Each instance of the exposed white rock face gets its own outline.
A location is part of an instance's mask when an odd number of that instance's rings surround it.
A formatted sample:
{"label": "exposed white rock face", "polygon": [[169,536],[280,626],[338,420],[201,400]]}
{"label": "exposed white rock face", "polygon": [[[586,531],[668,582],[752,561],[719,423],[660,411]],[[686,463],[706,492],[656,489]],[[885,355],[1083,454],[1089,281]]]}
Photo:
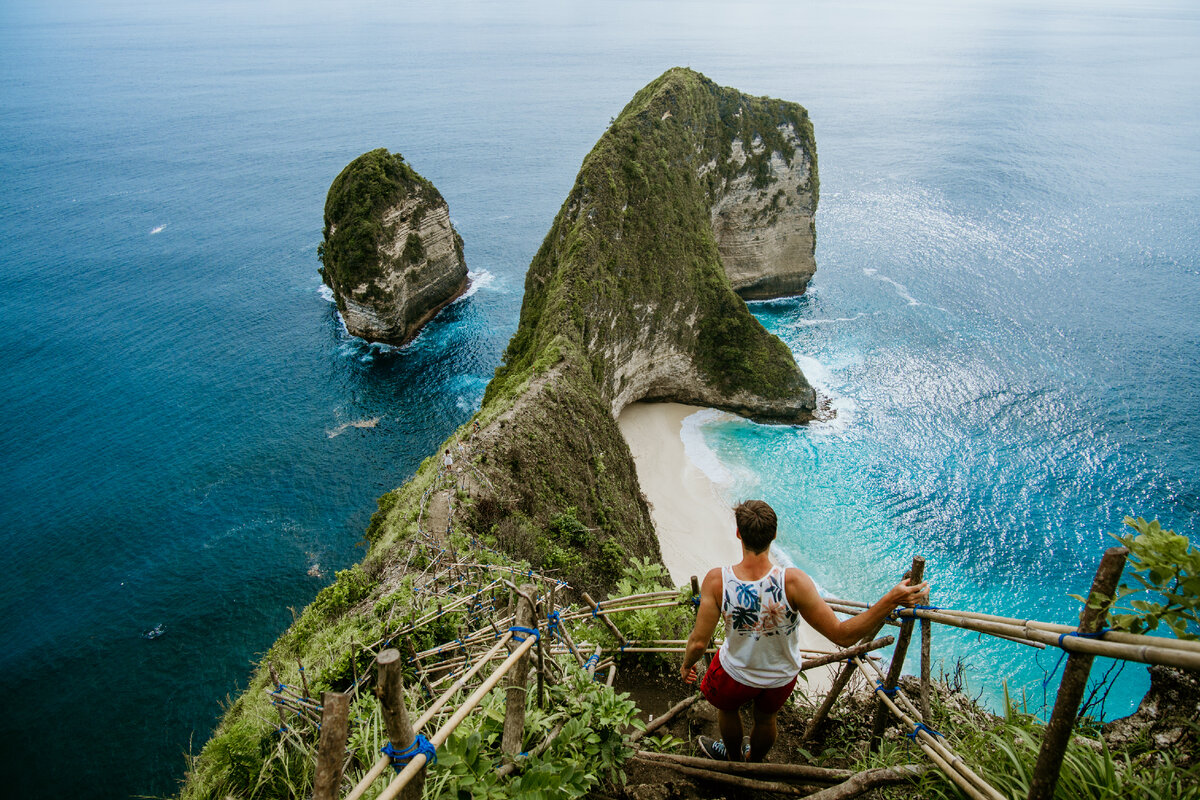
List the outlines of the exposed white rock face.
{"label": "exposed white rock face", "polygon": [[355,335],[374,341],[404,343],[414,338],[422,326],[442,308],[466,292],[468,271],[463,255],[461,239],[452,227],[447,204],[439,195],[432,200],[417,192],[384,211],[382,219],[384,238],[379,247],[380,271],[378,276],[339,294],[339,307],[348,330]]}
{"label": "exposed white rock face", "polygon": [[406,163],[402,155],[379,147],[352,160],[333,181],[326,198],[324,239],[318,249],[322,278],[332,291],[348,331],[367,340],[401,344],[410,341],[439,310],[465,292],[468,281],[462,240],[453,228],[446,202],[436,188]]}
{"label": "exposed white rock face", "polygon": [[614,379],[616,386],[610,405],[615,419],[627,405],[643,401],[667,401],[707,407],[715,407],[760,420],[793,420],[804,417],[816,406],[815,390],[806,385],[792,397],[776,400],[766,399],[747,391],[730,393],[720,391],[707,382],[697,368],[691,355],[666,342],[653,342],[655,349],[635,347],[617,356],[620,364]]}
{"label": "exposed white rock face", "polygon": [[[421,327],[443,307],[464,293],[467,287],[467,270],[460,240],[451,223],[447,205],[439,196],[431,203],[419,195],[408,197],[385,212],[382,220],[386,237],[379,249],[380,260],[385,267],[382,276],[373,283],[387,298],[380,302],[359,303],[348,297],[343,315],[349,330],[365,338],[405,342],[415,337]],[[405,253],[413,241],[420,242],[421,257],[414,259]],[[353,294],[361,297],[367,286],[355,287]]]}
{"label": "exposed white rock face", "polygon": [[[815,230],[814,215],[816,204],[811,178],[811,161],[794,127],[789,123],[778,128],[794,151],[789,160],[778,152],[770,153],[767,188],[755,188],[755,175],[746,172],[722,183],[711,209],[712,228],[724,267],[734,289],[745,299],[760,299],[803,293],[815,270]],[[739,166],[747,164],[746,144],[736,138],[732,144],[730,160]],[[760,155],[764,146],[759,138],[749,144],[750,152]],[[701,177],[716,167],[715,163],[702,164],[697,174]]]}

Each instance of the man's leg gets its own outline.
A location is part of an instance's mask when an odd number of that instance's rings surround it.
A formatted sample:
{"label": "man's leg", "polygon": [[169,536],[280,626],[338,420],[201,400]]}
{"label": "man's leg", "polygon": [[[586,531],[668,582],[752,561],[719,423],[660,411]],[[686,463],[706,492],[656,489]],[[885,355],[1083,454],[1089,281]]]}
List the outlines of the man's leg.
{"label": "man's leg", "polygon": [[743,725],[738,711],[725,711],[718,708],[718,723],[723,742],[724,742],[728,760],[733,761],[742,761],[742,751]]}
{"label": "man's leg", "polygon": [[[778,710],[767,711],[760,709],[759,702],[754,703],[754,720],[750,735],[750,762],[762,762],[773,745],[777,737],[777,730],[776,719]],[[722,727],[722,735],[725,736],[724,731]],[[739,736],[741,728],[739,723]]]}

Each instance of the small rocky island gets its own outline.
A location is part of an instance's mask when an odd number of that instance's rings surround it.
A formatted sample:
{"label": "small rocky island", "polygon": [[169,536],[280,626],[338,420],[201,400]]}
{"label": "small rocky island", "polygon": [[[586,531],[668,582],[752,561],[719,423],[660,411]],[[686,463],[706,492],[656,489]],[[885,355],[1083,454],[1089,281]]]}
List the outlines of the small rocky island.
{"label": "small rocky island", "polygon": [[379,148],[357,157],[335,178],[328,192],[324,215],[324,239],[318,249],[324,283],[330,287],[349,333],[371,341],[403,344],[413,339],[425,323],[466,290],[468,273],[463,254],[463,242],[451,223],[447,204],[436,188],[407,164],[402,156]]}

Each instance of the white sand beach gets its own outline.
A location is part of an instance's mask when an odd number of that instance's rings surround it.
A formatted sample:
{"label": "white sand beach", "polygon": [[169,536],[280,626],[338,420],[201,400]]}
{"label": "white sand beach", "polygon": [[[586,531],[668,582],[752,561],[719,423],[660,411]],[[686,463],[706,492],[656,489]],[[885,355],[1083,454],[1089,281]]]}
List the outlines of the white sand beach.
{"label": "white sand beach", "polygon": [[[664,561],[674,584],[686,584],[692,575],[702,578],[713,567],[737,563],[742,558],[732,508],[718,495],[718,488],[703,471],[689,460],[681,434],[684,419],[703,408],[673,403],[635,403],[625,408],[618,419],[618,424],[632,452],[642,490],[649,504]],[[800,644],[806,651],[831,652],[835,646],[802,621]],[[803,691],[809,695],[824,692],[832,681],[832,668],[823,667],[807,672],[808,684]]]}

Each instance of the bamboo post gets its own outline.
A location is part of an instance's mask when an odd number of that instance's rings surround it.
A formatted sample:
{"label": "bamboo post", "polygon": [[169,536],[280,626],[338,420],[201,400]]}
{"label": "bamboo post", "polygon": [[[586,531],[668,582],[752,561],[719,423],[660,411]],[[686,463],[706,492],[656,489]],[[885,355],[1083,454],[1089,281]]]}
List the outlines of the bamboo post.
{"label": "bamboo post", "polygon": [[[521,751],[524,729],[529,661],[527,655],[516,662],[509,674],[508,686],[506,694],[506,711],[502,736],[501,751],[507,758],[513,758]],[[516,626],[531,628],[534,618],[534,610],[530,598],[537,588],[529,584],[524,584],[516,595]],[[523,634],[525,638],[533,634]]]}
{"label": "bamboo post", "polygon": [[313,800],[333,800],[339,796],[344,766],[348,729],[349,696],[343,692],[322,692],[322,715],[318,754],[313,786]]}
{"label": "bamboo post", "polygon": [[[538,710],[544,709],[544,677],[546,666],[543,644],[538,634],[536,647],[537,651],[537,694],[536,699]],[[538,619],[536,615],[531,626],[540,631],[541,627]],[[536,591],[536,587],[527,584],[527,587],[531,593]]]}
{"label": "bamboo post", "polygon": [[[273,700],[272,702],[275,706],[280,719],[281,732],[288,729],[287,718],[281,701]],[[281,682],[277,671],[273,664],[268,664],[269,673],[277,691],[283,686]]]}
{"label": "bamboo post", "polygon": [[[1085,653],[1072,653],[1068,656],[1050,720],[1046,727],[1028,796],[1029,800],[1050,800],[1054,793],[1066,749],[1073,731],[1081,699],[1084,692],[1094,657]],[[1087,602],[1080,614],[1078,634],[1085,637],[1097,633],[1104,625],[1109,607],[1114,599],[1116,586],[1123,570],[1128,550],[1122,546],[1106,550],[1096,573]]]}
{"label": "bamboo post", "polygon": [[574,656],[581,667],[585,664],[585,659],[579,651],[574,642],[567,627],[566,620],[560,615],[558,629],[571,654]]}
{"label": "bamboo post", "polygon": [[801,665],[801,671],[805,671],[822,666],[840,661],[844,661],[856,656],[891,645],[895,638],[891,636],[886,636],[875,640],[850,647],[840,652],[834,653],[803,661]]}
{"label": "bamboo post", "polygon": [[304,695],[306,699],[311,697],[310,691],[305,672],[305,668],[299,658],[297,657],[296,661],[299,668],[299,673],[304,691]]}
{"label": "bamboo post", "polygon": [[[415,740],[415,733],[404,700],[403,678],[400,661],[401,655],[395,648],[382,651],[377,657],[378,673],[377,692],[392,748],[399,751],[408,749]],[[402,796],[406,800],[420,800],[423,790],[425,773],[423,769],[408,783]]]}
{"label": "bamboo post", "polygon": [[932,622],[927,619],[920,619],[921,639],[921,669],[920,705],[922,718],[925,722],[931,719],[930,698],[931,668],[931,634]]}
{"label": "bamboo post", "polygon": [[[430,739],[435,748],[441,746],[449,736],[508,672],[519,659],[526,657],[534,642],[527,638],[471,695],[433,735]],[[393,800],[425,765],[427,756],[423,753],[418,753],[378,796],[375,800]]]}
{"label": "bamboo post", "polygon": [[615,625],[605,614],[600,613],[600,609],[598,605],[587,592],[582,592],[581,595],[583,599],[592,610],[594,616],[598,616],[618,640],[620,644],[627,644],[627,639]]}
{"label": "bamboo post", "polygon": [[413,664],[424,690],[429,697],[433,697],[433,692],[427,674],[421,665],[417,657],[417,652],[409,636],[405,636],[403,640],[406,648],[408,650],[410,660]]}
{"label": "bamboo post", "polygon": [[[901,629],[883,687],[884,693],[890,693],[895,689],[901,673],[911,636],[914,620],[906,619],[901,624]],[[877,750],[882,740],[882,735],[889,716],[882,702],[877,699],[871,733],[868,746],[870,752]],[[919,584],[922,579],[925,562],[922,557],[917,556],[913,558],[909,581],[911,585]]]}
{"label": "bamboo post", "polygon": [[590,678],[594,679],[595,672],[599,667],[599,658],[602,652],[602,649],[600,645],[596,645],[593,655],[589,660],[589,663],[587,667],[587,672]]}
{"label": "bamboo post", "polygon": [[[855,665],[849,659],[844,665],[834,680],[820,707],[809,722],[799,742],[803,744],[811,740],[817,729],[829,713],[837,698],[855,673]],[[861,639],[859,643],[866,643],[874,640],[887,620],[886,619]]]}

